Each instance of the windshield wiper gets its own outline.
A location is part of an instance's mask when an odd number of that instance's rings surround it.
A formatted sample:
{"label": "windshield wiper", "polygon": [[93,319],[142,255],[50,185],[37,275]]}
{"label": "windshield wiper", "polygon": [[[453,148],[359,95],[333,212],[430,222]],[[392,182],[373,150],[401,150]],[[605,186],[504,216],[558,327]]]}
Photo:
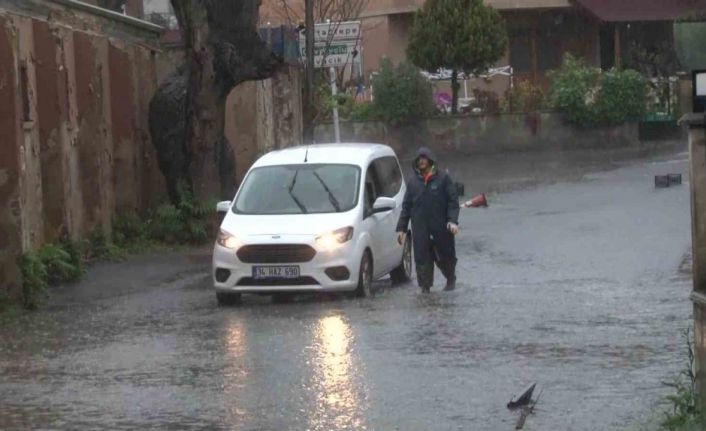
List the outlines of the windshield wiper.
{"label": "windshield wiper", "polygon": [[340,204],[336,198],[323,180],[316,171],[312,171],[313,175],[316,177],[323,187],[328,194],[328,197],[330,202],[337,212],[341,212]]}
{"label": "windshield wiper", "polygon": [[288,189],[289,194],[295,203],[305,215],[308,211],[298,198],[294,195],[293,190],[294,187],[296,183],[297,176],[299,171],[297,170],[294,175],[291,183]]}

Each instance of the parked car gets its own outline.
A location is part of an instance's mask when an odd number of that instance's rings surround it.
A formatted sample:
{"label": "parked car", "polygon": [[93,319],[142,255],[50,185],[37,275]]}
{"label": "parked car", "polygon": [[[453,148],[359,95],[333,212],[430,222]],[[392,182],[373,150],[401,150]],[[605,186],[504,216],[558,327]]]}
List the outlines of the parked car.
{"label": "parked car", "polygon": [[412,269],[412,253],[410,241],[398,245],[395,231],[406,188],[397,157],[391,147],[375,144],[330,144],[297,147],[271,152],[260,158],[247,173],[233,201],[219,202],[218,210],[226,213],[213,252],[213,276],[217,299],[222,304],[239,303],[242,293],[285,294],[296,292],[354,292],[359,296],[369,296],[373,280],[389,274],[395,284],[409,280]]}

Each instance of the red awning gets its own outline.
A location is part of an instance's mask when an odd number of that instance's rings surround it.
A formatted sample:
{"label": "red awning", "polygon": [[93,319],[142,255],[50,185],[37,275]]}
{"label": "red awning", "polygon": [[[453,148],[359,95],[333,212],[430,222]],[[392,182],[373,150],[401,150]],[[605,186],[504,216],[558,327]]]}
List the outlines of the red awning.
{"label": "red awning", "polygon": [[577,5],[601,20],[607,22],[661,21],[670,21],[685,18],[706,17],[706,0],[573,0]]}

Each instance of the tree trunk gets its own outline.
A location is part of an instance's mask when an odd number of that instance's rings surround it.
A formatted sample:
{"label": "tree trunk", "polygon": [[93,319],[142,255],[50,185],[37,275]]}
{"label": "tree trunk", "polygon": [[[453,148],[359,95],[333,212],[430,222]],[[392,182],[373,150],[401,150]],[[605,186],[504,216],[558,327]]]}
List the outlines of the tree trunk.
{"label": "tree trunk", "polygon": [[458,114],[458,96],[460,85],[458,82],[458,72],[456,69],[452,69],[451,77],[452,97],[452,114]]}
{"label": "tree trunk", "polygon": [[[270,77],[279,62],[258,35],[257,26],[259,0],[171,0],[181,30],[185,51],[186,64],[181,73],[169,78],[158,91],[150,106],[150,125],[160,161],[160,167],[166,177],[172,201],[179,199],[178,190],[180,186],[191,190],[196,200],[202,202],[211,198],[219,198],[232,192],[228,184],[233,181],[229,160],[223,159],[232,157],[228,141],[224,138],[225,104],[227,96],[235,86],[245,81],[263,79]],[[166,119],[175,119],[174,124],[162,124]],[[165,91],[172,92],[167,98]]]}

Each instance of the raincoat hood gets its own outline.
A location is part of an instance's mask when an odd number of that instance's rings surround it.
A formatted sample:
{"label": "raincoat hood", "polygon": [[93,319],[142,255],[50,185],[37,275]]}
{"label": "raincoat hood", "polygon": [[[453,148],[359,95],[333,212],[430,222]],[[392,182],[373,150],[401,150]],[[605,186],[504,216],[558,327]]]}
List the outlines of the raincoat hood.
{"label": "raincoat hood", "polygon": [[425,147],[421,147],[418,151],[416,156],[413,162],[413,167],[416,172],[417,168],[417,162],[420,157],[424,157],[428,159],[433,167],[434,165],[435,167],[436,163],[434,154],[429,148]]}

